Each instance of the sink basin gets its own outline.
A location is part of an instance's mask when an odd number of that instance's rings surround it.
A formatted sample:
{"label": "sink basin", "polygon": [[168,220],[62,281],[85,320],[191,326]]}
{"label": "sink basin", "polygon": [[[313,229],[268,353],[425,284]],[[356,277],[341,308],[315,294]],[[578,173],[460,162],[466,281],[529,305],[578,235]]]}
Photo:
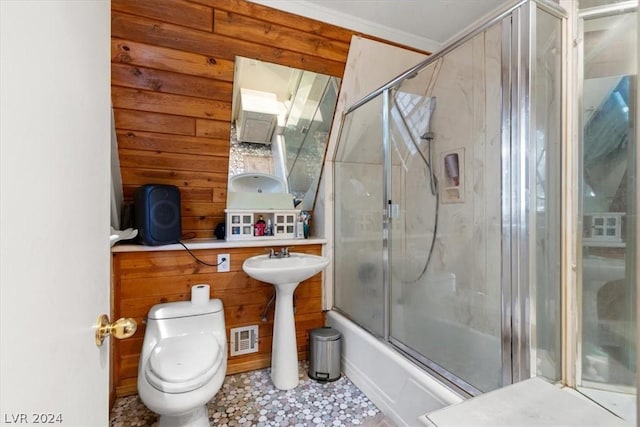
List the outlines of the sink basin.
{"label": "sink basin", "polygon": [[271,258],[267,255],[261,255],[248,258],[243,264],[243,269],[251,278],[276,285],[279,284],[298,283],[311,277],[324,269],[329,264],[329,259],[321,256],[299,253],[291,253],[289,257],[277,258]]}
{"label": "sink basin", "polygon": [[235,192],[266,193],[281,193],[286,192],[285,182],[276,176],[262,173],[242,173],[230,177],[228,187],[228,191]]}
{"label": "sink basin", "polygon": [[300,282],[309,278],[323,270],[329,263],[329,259],[315,255],[293,252],[288,257],[278,258],[269,258],[269,255],[261,255],[252,257],[245,260],[242,267],[246,274],[255,279],[274,285],[276,294],[272,344],[271,365],[271,378],[276,388],[283,390],[295,389],[299,381],[297,348],[293,302],[293,293]]}

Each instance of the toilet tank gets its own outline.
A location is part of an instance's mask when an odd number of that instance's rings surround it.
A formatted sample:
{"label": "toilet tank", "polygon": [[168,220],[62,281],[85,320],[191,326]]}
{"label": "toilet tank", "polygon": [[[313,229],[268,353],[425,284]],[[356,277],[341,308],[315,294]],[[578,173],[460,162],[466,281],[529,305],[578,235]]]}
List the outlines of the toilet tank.
{"label": "toilet tank", "polygon": [[211,299],[203,304],[194,304],[189,301],[174,302],[155,305],[150,310],[147,317],[144,347],[148,344],[152,347],[158,341],[164,338],[186,334],[213,333],[220,336],[220,341],[226,343],[226,335],[224,314],[222,301],[218,299]]}
{"label": "toilet tank", "polygon": [[223,309],[222,301],[218,299],[209,299],[206,303],[200,304],[195,304],[190,301],[183,301],[168,303],[154,305],[150,310],[148,314],[148,319],[152,319],[157,320],[179,318],[191,316],[196,316],[221,312]]}

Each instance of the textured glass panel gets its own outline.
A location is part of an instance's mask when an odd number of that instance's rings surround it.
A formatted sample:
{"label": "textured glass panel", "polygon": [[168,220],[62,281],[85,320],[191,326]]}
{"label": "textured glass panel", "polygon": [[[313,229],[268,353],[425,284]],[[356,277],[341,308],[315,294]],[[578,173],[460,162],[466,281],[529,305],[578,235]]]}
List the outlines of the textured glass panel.
{"label": "textured glass panel", "polygon": [[532,66],[532,108],[533,114],[530,140],[535,156],[531,156],[529,163],[535,176],[531,178],[535,183],[533,195],[535,199],[531,201],[534,224],[533,238],[531,244],[535,245],[531,267],[530,290],[531,300],[535,305],[532,309],[531,374],[544,376],[553,380],[559,380],[561,376],[561,303],[560,270],[561,255],[560,224],[561,189],[560,176],[562,134],[561,129],[561,80],[562,43],[560,19],[538,9],[536,15],[535,40],[533,40],[535,52],[535,62]]}
{"label": "textured glass panel", "polygon": [[382,119],[382,100],[379,96],[346,116],[344,121],[334,166],[335,184],[335,256],[334,305],[362,326],[380,336],[383,335],[384,305],[383,282],[383,189],[385,184],[383,170]]}

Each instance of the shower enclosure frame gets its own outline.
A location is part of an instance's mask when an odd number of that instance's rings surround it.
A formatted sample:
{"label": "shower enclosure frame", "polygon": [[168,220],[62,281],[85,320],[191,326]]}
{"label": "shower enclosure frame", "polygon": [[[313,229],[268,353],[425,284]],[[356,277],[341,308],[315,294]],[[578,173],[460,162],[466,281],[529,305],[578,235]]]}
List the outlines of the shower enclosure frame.
{"label": "shower enclosure frame", "polygon": [[[535,167],[531,173],[531,161],[535,162],[535,156],[528,156],[531,141],[535,141],[535,111],[532,107],[532,86],[535,79],[535,67],[530,67],[531,60],[535,61],[535,35],[537,9],[547,12],[561,22],[560,38],[566,37],[566,14],[558,5],[546,0],[520,0],[510,5],[485,22],[467,32],[459,39],[356,102],[343,113],[343,126],[345,117],[378,96],[382,96],[382,131],[384,186],[382,193],[382,221],[383,331],[382,336],[362,325],[367,330],[424,367],[428,371],[462,395],[471,396],[481,394],[480,390],[393,338],[390,332],[391,285],[389,243],[389,224],[392,214],[390,199],[391,180],[390,123],[391,92],[404,81],[496,24],[502,25],[502,71],[501,152],[501,225],[502,229],[501,254],[501,324],[502,386],[531,377],[531,360],[535,360],[535,336],[530,333],[531,322],[536,320],[531,308],[535,303],[535,292],[528,287],[527,283],[535,283],[536,273],[530,264],[527,255],[535,243],[531,241],[531,208],[535,212],[530,189],[535,187]],[[353,321],[353,317],[333,304],[332,308]],[[342,139],[344,127],[341,125],[338,141]],[[334,276],[334,287],[339,279]],[[560,289],[560,273],[557,278]]]}

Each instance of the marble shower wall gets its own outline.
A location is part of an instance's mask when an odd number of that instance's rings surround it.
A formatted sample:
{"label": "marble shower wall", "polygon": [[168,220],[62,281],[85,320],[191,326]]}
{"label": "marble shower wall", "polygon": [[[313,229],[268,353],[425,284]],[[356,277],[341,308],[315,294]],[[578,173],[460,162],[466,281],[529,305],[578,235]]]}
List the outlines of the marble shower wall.
{"label": "marble shower wall", "polygon": [[[429,174],[421,159],[415,154],[406,165],[400,161],[394,162],[394,179],[402,181],[400,185],[393,186],[401,200],[401,216],[393,225],[394,270],[398,272],[392,280],[396,301],[427,313],[429,318],[435,318],[475,330],[487,335],[500,336],[501,308],[500,268],[501,264],[501,139],[501,28],[498,24],[443,57],[441,64],[434,63],[413,79],[407,81],[399,90],[436,98],[436,106],[432,116],[430,128],[435,137],[432,143],[432,155],[439,193],[438,224],[435,245],[427,273],[417,282],[403,279],[418,277],[425,263],[432,237],[436,206],[435,199],[431,194]],[[459,153],[461,176],[459,200],[448,200],[447,187],[452,185],[445,172],[444,156],[452,152]],[[429,152],[424,140],[420,145],[423,153]]]}

